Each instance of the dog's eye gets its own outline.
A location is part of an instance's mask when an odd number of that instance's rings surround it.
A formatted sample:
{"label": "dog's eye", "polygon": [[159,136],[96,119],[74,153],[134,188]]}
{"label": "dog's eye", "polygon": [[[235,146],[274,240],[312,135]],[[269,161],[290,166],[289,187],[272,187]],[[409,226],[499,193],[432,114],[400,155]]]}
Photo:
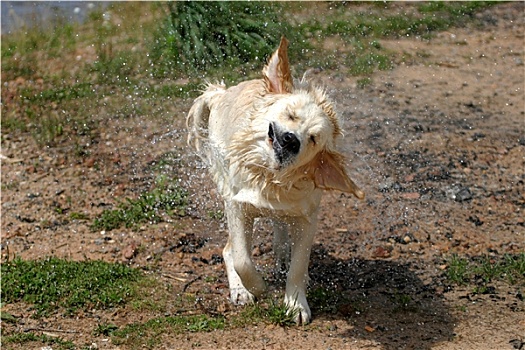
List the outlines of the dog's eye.
{"label": "dog's eye", "polygon": [[310,141],[313,142],[314,145],[316,145],[316,139],[315,135],[310,135]]}
{"label": "dog's eye", "polygon": [[296,119],[294,115],[290,113],[289,115],[288,113],[288,116],[289,120],[294,121]]}

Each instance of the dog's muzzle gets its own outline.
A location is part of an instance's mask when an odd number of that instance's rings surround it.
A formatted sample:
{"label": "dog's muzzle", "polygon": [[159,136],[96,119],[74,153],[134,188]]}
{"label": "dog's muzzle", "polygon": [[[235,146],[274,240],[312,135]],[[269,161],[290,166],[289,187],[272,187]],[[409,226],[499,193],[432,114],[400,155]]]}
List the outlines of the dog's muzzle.
{"label": "dog's muzzle", "polygon": [[291,132],[286,132],[281,131],[275,123],[271,122],[269,126],[268,136],[272,144],[276,159],[281,165],[285,165],[291,163],[296,155],[299,153],[300,147],[301,145],[299,140],[295,134]]}

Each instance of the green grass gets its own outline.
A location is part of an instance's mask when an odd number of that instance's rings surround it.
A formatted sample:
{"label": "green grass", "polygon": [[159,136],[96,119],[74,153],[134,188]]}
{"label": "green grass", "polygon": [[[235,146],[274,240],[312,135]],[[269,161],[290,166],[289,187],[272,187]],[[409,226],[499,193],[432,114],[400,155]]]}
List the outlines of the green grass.
{"label": "green grass", "polygon": [[89,216],[87,214],[78,212],[72,212],[69,214],[69,218],[72,220],[88,220],[89,218]]}
{"label": "green grass", "polygon": [[136,283],[143,277],[139,271],[120,264],[115,264],[99,261],[76,262],[64,260],[52,257],[44,260],[28,261],[17,258],[12,261],[2,263],[1,268],[2,286],[1,295],[3,303],[15,303],[21,301],[34,305],[37,316],[46,315],[62,307],[68,315],[80,309],[106,308],[115,307],[123,305],[135,296]]}
{"label": "green grass", "polygon": [[289,311],[285,304],[281,302],[277,303],[273,300],[269,308],[267,308],[264,314],[268,321],[272,324],[277,325],[282,327],[295,325],[295,319],[298,314],[299,310],[295,309]]}
{"label": "green grass", "polygon": [[414,302],[412,296],[408,294],[395,290],[393,294],[389,296],[395,306],[393,311],[398,312],[417,312],[418,310],[417,303]]}
{"label": "green grass", "polygon": [[390,9],[390,4],[386,3],[383,9],[376,9],[366,13],[355,11],[351,7],[346,11],[339,11],[340,15],[329,21],[313,20],[309,26],[318,30],[322,30],[325,35],[334,35],[343,33],[348,38],[357,38],[364,37],[381,38],[411,36],[422,36],[427,37],[437,31],[442,31],[454,26],[462,26],[474,20],[474,14],[495,4],[491,2],[476,1],[464,2],[451,2],[433,1],[431,2],[424,2],[402,9],[408,9],[407,13],[396,13]]}
{"label": "green grass", "polygon": [[93,332],[94,335],[97,336],[103,335],[104,336],[109,336],[113,334],[117,329],[118,331],[118,326],[115,325],[111,323],[102,323],[98,325],[97,326]]}
{"label": "green grass", "polygon": [[224,328],[226,323],[225,318],[221,316],[195,315],[181,315],[177,316],[158,317],[151,319],[143,323],[136,323],[128,325],[120,329],[111,329],[110,333],[113,345],[125,345],[132,349],[140,349],[144,348],[151,349],[157,348],[161,344],[162,336],[166,334],[178,334],[196,332],[208,332]]}
{"label": "green grass", "polygon": [[363,89],[370,85],[371,85],[372,81],[371,78],[367,77],[363,78],[362,78],[357,81],[357,87],[361,89]]}
{"label": "green grass", "polygon": [[31,103],[47,103],[52,102],[59,103],[76,99],[87,98],[95,96],[95,87],[92,83],[86,82],[63,86],[50,88],[51,89],[40,90],[28,88],[21,91],[21,97]]}
{"label": "green grass", "polygon": [[337,11],[333,11],[328,15],[329,19],[312,18],[301,25],[300,29],[303,37],[313,37],[320,45],[326,38],[337,37],[342,40],[340,47],[346,47],[338,56],[343,55],[345,66],[335,65],[336,61],[340,58],[318,49],[312,50],[317,53],[312,57],[308,55],[304,55],[308,62],[306,66],[318,66],[326,68],[336,67],[340,70],[346,68],[346,73],[353,76],[370,76],[374,71],[392,69],[395,65],[396,53],[384,50],[379,43],[379,39],[407,37],[422,37],[428,39],[436,32],[446,30],[454,26],[462,26],[475,20],[474,13],[494,5],[494,2],[434,2],[404,7],[408,13],[398,14],[392,10],[390,4],[385,2],[383,6],[370,6],[370,12],[356,11],[350,1],[346,6],[336,6]]}
{"label": "green grass", "polygon": [[40,50],[44,50],[54,56],[59,55],[61,50],[67,49],[70,50],[76,45],[75,27],[73,24],[65,23],[57,23],[55,27],[39,30],[29,30],[18,32],[5,36],[6,40],[2,44],[2,49],[1,56],[3,60],[14,56],[18,53],[24,54],[33,53]]}
{"label": "green grass", "polygon": [[277,301],[273,298],[269,297],[259,302],[245,306],[243,309],[237,316],[230,320],[230,323],[234,326],[243,326],[247,324],[269,323],[283,327],[290,326],[295,324],[294,320],[297,314],[297,311],[289,312],[285,304],[281,301]]}
{"label": "green grass", "polygon": [[49,346],[55,349],[65,350],[68,349],[76,349],[74,343],[64,340],[59,337],[52,337],[44,334],[38,335],[32,332],[28,332],[26,333],[17,333],[10,335],[2,336],[1,342],[3,346],[10,344],[25,344],[35,342]]}
{"label": "green grass", "polygon": [[460,285],[472,284],[477,282],[488,283],[497,280],[501,280],[506,281],[512,284],[525,284],[525,253],[514,255],[507,254],[501,257],[493,257],[485,256],[472,258],[470,259],[456,255],[451,256],[446,260],[447,268],[445,274],[446,278],[451,282]]}
{"label": "green grass", "polygon": [[[109,335],[114,345],[123,345],[132,349],[155,349],[161,344],[163,335],[185,334],[195,332],[209,332],[221,329],[228,329],[264,323],[285,327],[294,325],[295,313],[289,313],[282,302],[277,302],[270,297],[256,303],[244,306],[239,312],[225,316],[216,314],[179,315],[156,317],[141,323],[134,323],[118,328],[111,324],[100,324],[94,332],[101,334]],[[193,298],[188,295],[185,303],[191,303]]]}
{"label": "green grass", "polygon": [[202,88],[202,83],[194,80],[185,84],[173,83],[168,83],[157,86],[152,86],[144,92],[144,97],[149,98],[153,97],[154,98],[188,98],[197,97],[200,92]]}
{"label": "green grass", "polygon": [[108,210],[104,210],[100,216],[94,220],[91,226],[92,230],[104,230],[109,231],[124,226],[128,228],[132,228],[143,223],[157,223],[162,221],[164,216],[184,216],[187,203],[187,191],[177,186],[167,185],[160,188],[157,188],[149,192],[143,193],[136,199],[132,199],[126,198],[125,202],[120,203],[117,209]]}
{"label": "green grass", "polygon": [[456,284],[460,285],[464,284],[469,281],[470,273],[468,275],[467,272],[469,269],[469,261],[465,258],[461,258],[457,255],[452,255],[447,261],[446,276],[448,280]]}
{"label": "green grass", "polygon": [[224,213],[222,210],[218,209],[216,210],[210,210],[207,212],[207,216],[210,218],[214,220],[222,220],[224,217]]}

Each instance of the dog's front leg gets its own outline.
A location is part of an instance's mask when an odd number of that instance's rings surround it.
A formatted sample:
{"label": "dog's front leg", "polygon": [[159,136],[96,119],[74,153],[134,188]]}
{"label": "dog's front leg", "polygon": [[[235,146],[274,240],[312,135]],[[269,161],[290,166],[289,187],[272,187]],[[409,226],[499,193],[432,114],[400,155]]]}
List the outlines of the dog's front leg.
{"label": "dog's front leg", "polygon": [[259,297],[265,292],[265,284],[263,278],[256,270],[251,257],[253,226],[253,217],[247,215],[244,204],[232,202],[228,202],[224,204],[227,217],[229,233],[229,238],[223,252],[230,288],[230,296],[233,303],[242,305],[254,301],[254,297]]}
{"label": "dog's front leg", "polygon": [[311,312],[306,299],[306,288],[308,281],[308,268],[311,249],[316,229],[316,216],[309,219],[305,218],[301,218],[296,220],[290,224],[291,252],[291,261],[286,284],[285,303],[288,308],[288,312],[292,312],[296,313],[295,320],[297,324],[306,324],[310,322],[311,316]]}

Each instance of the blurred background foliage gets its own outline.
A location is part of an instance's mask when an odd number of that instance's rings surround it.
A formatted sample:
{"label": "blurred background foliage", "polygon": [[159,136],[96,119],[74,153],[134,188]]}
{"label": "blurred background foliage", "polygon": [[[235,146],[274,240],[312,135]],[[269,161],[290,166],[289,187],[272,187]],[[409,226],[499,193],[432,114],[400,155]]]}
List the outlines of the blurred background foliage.
{"label": "blurred background foliage", "polygon": [[[402,40],[407,37],[423,41],[429,40],[439,31],[466,25],[482,26],[490,24],[490,13],[482,11],[498,2],[343,2],[336,1],[320,2],[176,1],[172,2],[109,2],[92,10],[82,23],[67,23],[63,19],[38,27],[30,23],[20,30],[9,33],[2,32],[1,49],[2,82],[8,82],[17,92],[3,89],[2,126],[7,130],[31,131],[39,144],[53,145],[70,136],[92,138],[97,127],[94,109],[104,100],[106,110],[117,118],[138,115],[163,115],[139,101],[144,98],[160,104],[163,99],[195,97],[203,81],[223,80],[227,85],[258,77],[263,66],[283,35],[290,41],[289,54],[294,76],[299,77],[309,68],[332,71],[339,75],[357,77],[357,87],[364,87],[371,83],[374,71],[391,69],[402,62],[418,60],[401,50],[391,51],[384,45],[386,40]],[[83,142],[78,141],[78,154],[85,154]],[[58,115],[56,108],[59,104],[64,112]]]}
{"label": "blurred background foliage", "polygon": [[233,1],[219,2],[178,1],[165,3],[168,10],[168,15],[156,33],[153,50],[153,57],[157,62],[167,66],[171,65],[184,72],[207,69],[223,63],[235,65],[260,62],[276,47],[282,35],[291,35],[291,27],[285,22],[279,20],[279,13],[282,9],[281,3],[263,2],[237,2]]}
{"label": "blurred background foliage", "polygon": [[[208,75],[230,68],[244,72],[261,68],[266,59],[277,46],[281,36],[285,35],[290,41],[290,55],[296,65],[304,70],[313,65],[322,68],[338,68],[338,61],[342,58],[350,76],[368,75],[377,70],[393,68],[393,58],[384,50],[376,39],[406,36],[418,36],[428,40],[435,31],[463,25],[473,19],[477,12],[494,4],[489,2],[423,2],[407,6],[386,2],[345,2],[301,3],[227,1],[223,2],[205,1],[177,1],[164,3],[168,13],[154,33],[152,57],[156,63],[155,74],[159,76],[175,74],[193,74],[206,70]],[[323,52],[323,40],[330,37],[338,37],[343,43],[335,50],[343,54],[337,57],[335,52]]]}
{"label": "blurred background foliage", "polygon": [[[53,28],[38,28],[2,36],[2,69],[8,79],[12,75],[39,75],[38,66],[14,56],[46,54],[49,58],[59,58],[87,43],[96,49],[97,59],[86,67],[87,74],[96,74],[100,83],[134,85],[133,77],[147,73],[156,78],[173,78],[188,77],[199,78],[230,75],[233,80],[241,79],[260,69],[283,35],[290,40],[290,57],[300,72],[312,66],[327,69],[336,69],[354,76],[369,75],[375,70],[393,68],[396,58],[382,47],[379,40],[407,36],[429,39],[435,32],[476,21],[476,13],[496,3],[492,2],[420,2],[412,4],[389,2],[271,2],[223,1],[173,1],[169,2],[130,3],[111,2],[102,9],[94,11],[84,24],[57,22]],[[327,50],[325,43],[330,39],[338,40],[336,45]]]}

